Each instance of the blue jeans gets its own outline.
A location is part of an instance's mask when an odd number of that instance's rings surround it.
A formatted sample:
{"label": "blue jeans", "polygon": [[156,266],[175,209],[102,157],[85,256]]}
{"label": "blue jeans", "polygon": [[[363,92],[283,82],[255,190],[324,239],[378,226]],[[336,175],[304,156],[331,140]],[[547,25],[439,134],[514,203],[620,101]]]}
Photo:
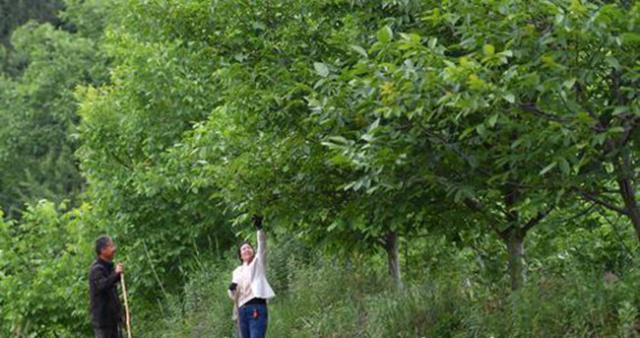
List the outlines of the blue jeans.
{"label": "blue jeans", "polygon": [[239,322],[241,338],[264,338],[266,335],[268,320],[268,313],[267,306],[263,304],[248,304],[250,305],[245,305],[239,308]]}

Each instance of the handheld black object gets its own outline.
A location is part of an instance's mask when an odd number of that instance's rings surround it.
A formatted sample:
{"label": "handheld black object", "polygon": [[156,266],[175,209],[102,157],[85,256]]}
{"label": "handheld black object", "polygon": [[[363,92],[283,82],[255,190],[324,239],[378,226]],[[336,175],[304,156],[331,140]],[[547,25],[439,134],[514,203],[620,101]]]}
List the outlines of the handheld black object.
{"label": "handheld black object", "polygon": [[263,216],[259,215],[255,214],[257,215],[253,215],[252,220],[253,224],[257,230],[261,230],[263,226],[262,227]]}

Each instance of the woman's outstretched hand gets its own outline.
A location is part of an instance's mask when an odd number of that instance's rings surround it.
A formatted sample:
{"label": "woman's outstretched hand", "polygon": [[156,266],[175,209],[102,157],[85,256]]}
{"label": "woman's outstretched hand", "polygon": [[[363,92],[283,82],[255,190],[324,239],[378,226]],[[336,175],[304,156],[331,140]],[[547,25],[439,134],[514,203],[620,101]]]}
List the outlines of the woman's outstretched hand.
{"label": "woman's outstretched hand", "polygon": [[257,215],[253,215],[252,220],[253,224],[257,230],[261,230],[263,226],[262,227],[263,216],[259,215],[255,214]]}

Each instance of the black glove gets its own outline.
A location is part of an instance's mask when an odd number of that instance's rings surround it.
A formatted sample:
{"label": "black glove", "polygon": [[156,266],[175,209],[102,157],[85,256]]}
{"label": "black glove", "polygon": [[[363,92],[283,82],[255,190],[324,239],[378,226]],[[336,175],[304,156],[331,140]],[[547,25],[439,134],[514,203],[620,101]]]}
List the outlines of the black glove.
{"label": "black glove", "polygon": [[237,283],[231,283],[228,289],[232,292],[236,292],[235,291],[237,288]]}
{"label": "black glove", "polygon": [[252,220],[253,224],[257,230],[261,230],[263,228],[262,224],[263,216],[257,215],[253,215]]}

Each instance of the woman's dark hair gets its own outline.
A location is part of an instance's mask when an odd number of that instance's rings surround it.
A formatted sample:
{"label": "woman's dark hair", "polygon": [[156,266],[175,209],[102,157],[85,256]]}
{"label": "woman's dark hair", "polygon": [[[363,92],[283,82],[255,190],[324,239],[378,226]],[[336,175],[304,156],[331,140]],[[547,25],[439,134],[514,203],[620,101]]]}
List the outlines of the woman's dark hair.
{"label": "woman's dark hair", "polygon": [[238,257],[241,263],[243,263],[243,262],[241,254],[241,248],[246,244],[248,244],[253,250],[253,248],[252,244],[248,241],[244,241],[240,243],[238,247]]}

